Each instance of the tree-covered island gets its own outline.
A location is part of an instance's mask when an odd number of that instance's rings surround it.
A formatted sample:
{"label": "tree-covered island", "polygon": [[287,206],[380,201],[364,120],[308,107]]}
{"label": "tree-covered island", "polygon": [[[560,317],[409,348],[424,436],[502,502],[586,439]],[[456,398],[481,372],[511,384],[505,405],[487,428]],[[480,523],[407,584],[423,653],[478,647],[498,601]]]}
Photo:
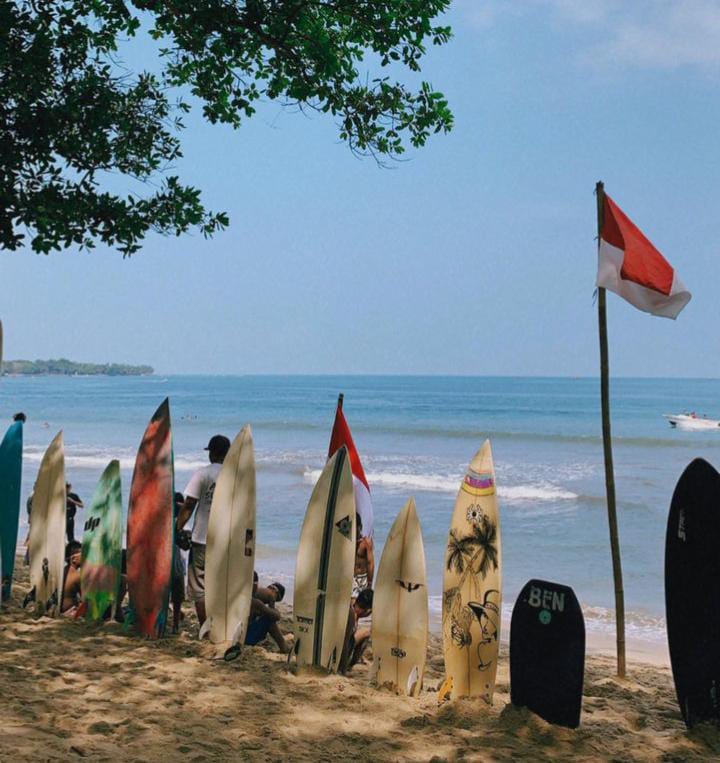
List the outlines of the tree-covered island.
{"label": "tree-covered island", "polygon": [[2,375],[94,375],[117,376],[137,376],[153,374],[154,370],[150,365],[131,365],[111,363],[107,364],[101,364],[74,362],[63,358],[59,359],[41,360],[30,361],[26,360],[13,360],[5,361],[2,366]]}

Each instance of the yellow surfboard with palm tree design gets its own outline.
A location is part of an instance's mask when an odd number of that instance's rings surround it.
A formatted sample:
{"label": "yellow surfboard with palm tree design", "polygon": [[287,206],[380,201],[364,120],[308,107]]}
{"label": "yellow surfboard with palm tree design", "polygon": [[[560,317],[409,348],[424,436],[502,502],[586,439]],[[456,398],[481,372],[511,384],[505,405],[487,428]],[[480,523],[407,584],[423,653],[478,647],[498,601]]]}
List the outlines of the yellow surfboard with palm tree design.
{"label": "yellow surfboard with palm tree design", "polygon": [[488,439],[473,458],[462,481],[453,512],[445,557],[443,589],[443,639],[448,699],[464,696],[480,696],[491,705],[495,686],[501,622],[501,540],[494,468],[490,443]]}

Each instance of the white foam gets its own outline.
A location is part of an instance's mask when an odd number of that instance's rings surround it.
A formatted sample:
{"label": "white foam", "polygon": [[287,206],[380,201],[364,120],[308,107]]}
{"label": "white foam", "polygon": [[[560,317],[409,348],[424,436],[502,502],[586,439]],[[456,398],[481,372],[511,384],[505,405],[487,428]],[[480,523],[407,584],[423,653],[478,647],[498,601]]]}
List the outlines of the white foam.
{"label": "white foam", "polygon": [[[400,472],[369,472],[365,474],[371,487],[380,486],[390,489],[413,489],[427,491],[445,492],[454,494],[458,491],[462,476],[435,474],[416,474]],[[498,486],[498,496],[508,503],[576,500],[579,496],[575,493],[547,483]],[[303,475],[306,482],[316,483],[321,473],[320,469],[306,469]]]}
{"label": "white foam", "polygon": [[579,496],[575,493],[547,483],[540,483],[533,485],[498,486],[498,495],[505,500],[511,502],[540,501],[569,500],[576,500]]}
{"label": "white foam", "polygon": [[[666,626],[664,617],[636,611],[627,611],[626,616],[625,629],[628,637],[639,641],[662,642],[666,641]],[[587,632],[615,635],[615,615],[614,610],[597,606],[581,605]],[[429,595],[429,608],[431,615],[436,619],[440,619],[442,612],[442,595]],[[511,618],[513,606],[513,602],[505,602],[502,607],[503,621],[509,624]]]}
{"label": "white foam", "polygon": [[[122,453],[109,451],[105,452],[87,452],[66,450],[65,457],[66,467],[84,469],[103,470],[112,459],[119,459],[121,469],[132,470],[135,465],[135,454]],[[198,460],[190,457],[176,456],[174,460],[175,471],[193,471],[207,465],[207,461]],[[35,451],[27,449],[22,456],[28,462],[41,463],[45,451]]]}

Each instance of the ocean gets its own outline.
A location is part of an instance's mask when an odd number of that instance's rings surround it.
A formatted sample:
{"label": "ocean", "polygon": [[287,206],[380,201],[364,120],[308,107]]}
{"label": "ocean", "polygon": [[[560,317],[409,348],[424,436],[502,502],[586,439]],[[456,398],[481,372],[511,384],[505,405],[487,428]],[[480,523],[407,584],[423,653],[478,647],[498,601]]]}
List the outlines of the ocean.
{"label": "ocean", "polygon": [[[67,478],[88,506],[101,472],[112,457],[121,460],[124,499],[126,503],[136,450],[151,414],[167,395],[170,399],[175,453],[176,489],[183,490],[193,470],[206,463],[205,445],[212,434],[223,433],[232,439],[246,422],[252,425],[256,451],[258,514],[258,570],[262,580],[276,579],[292,586],[296,546],[310,493],[324,463],[339,391],[345,394],[344,410],[369,479],[375,513],[376,560],[392,521],[410,495],[416,499],[425,542],[430,599],[435,625],[439,618],[445,543],[454,501],[465,468],[486,437],[491,439],[499,493],[504,567],[503,596],[506,615],[523,584],[532,576],[572,585],[582,605],[589,634],[614,632],[612,576],[607,522],[597,379],[545,378],[349,376],[154,376],[146,377],[3,377],[0,381],[0,420],[8,421],[17,410],[26,412],[21,542],[27,531],[24,502],[31,489],[45,448],[59,429],[64,429]],[[720,384],[713,379],[620,379],[611,381],[613,434],[621,549],[625,582],[628,638],[651,642],[665,640],[663,565],[666,516],[674,487],[684,467],[697,455],[720,465],[720,432],[684,432],[671,429],[661,415],[690,409],[716,417],[720,412]],[[75,525],[82,528],[82,511]]]}

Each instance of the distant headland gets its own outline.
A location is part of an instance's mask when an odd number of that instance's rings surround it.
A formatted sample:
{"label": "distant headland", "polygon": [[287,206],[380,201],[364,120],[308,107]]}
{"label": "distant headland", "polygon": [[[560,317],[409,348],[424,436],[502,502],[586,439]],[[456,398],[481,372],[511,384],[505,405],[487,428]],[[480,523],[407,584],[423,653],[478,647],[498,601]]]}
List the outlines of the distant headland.
{"label": "distant headland", "polygon": [[145,365],[107,364],[101,364],[74,362],[61,357],[60,359],[40,360],[31,361],[25,360],[9,360],[2,363],[2,375],[80,375],[84,376],[93,375],[116,376],[141,376],[154,374],[154,369],[150,366]]}

